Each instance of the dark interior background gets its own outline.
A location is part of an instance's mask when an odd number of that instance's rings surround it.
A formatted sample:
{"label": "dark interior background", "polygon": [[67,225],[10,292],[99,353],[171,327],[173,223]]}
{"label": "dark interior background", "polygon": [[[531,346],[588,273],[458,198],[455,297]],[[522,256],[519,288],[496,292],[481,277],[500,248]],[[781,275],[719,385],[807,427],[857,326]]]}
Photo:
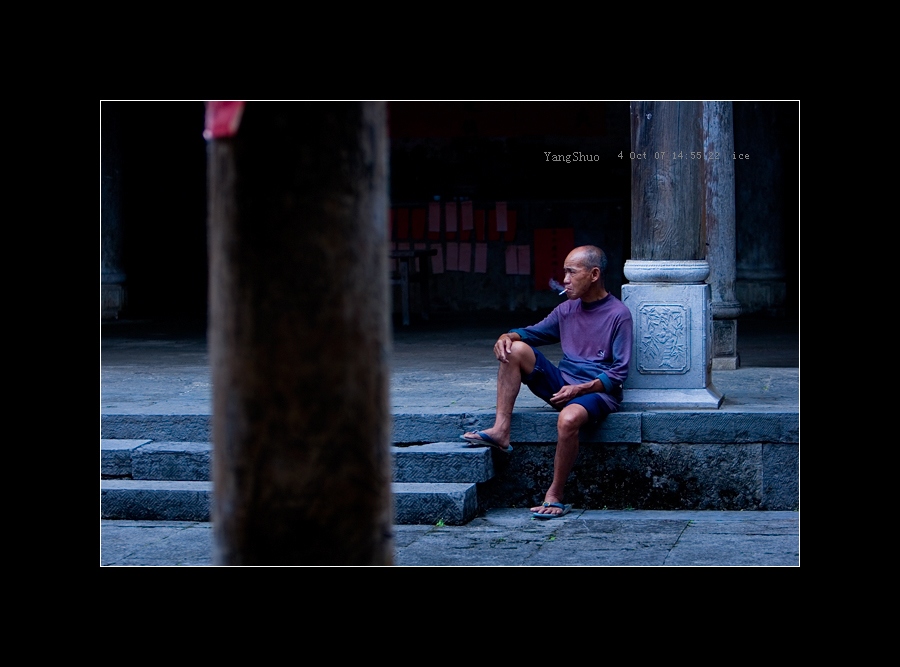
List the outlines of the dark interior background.
{"label": "dark interior background", "polygon": [[[489,210],[503,200],[516,215],[515,238],[488,243],[488,273],[445,272],[432,277],[432,308],[435,313],[537,311],[551,308],[558,300],[549,289],[537,289],[529,276],[505,275],[504,252],[506,243],[533,245],[535,229],[573,229],[575,244],[594,243],[604,247],[610,258],[609,290],[618,295],[624,280],[621,269],[630,255],[630,216],[629,103],[625,101],[577,102],[401,102],[388,104],[392,207],[425,207],[431,202],[472,201],[475,208]],[[204,104],[198,101],[168,102],[102,102],[101,107],[101,142],[104,138],[104,119],[117,119],[121,194],[122,269],[126,277],[127,303],[119,319],[174,318],[205,319],[207,303],[206,196],[206,144],[203,138]],[[799,102],[734,102],[734,140],[736,152],[751,156],[735,162],[738,294],[744,308],[743,318],[799,319]],[[546,152],[556,154],[582,153],[593,158],[571,163],[547,161]],[[446,241],[443,231],[440,238],[423,241],[436,248]]]}

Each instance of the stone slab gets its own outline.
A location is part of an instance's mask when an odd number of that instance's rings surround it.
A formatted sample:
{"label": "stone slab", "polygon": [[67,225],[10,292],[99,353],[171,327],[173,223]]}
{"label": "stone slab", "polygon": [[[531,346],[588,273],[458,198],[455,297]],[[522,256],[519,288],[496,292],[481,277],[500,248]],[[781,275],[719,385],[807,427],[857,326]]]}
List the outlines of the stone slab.
{"label": "stone slab", "polygon": [[152,442],[137,450],[132,457],[133,479],[154,480],[209,481],[211,477],[211,460],[212,448],[210,442]]}
{"label": "stone slab", "polygon": [[457,442],[442,442],[404,447],[391,446],[391,452],[393,463],[393,482],[432,483],[475,483],[487,481],[493,477],[494,473],[493,461],[490,450],[484,447],[471,447],[462,441]]}
{"label": "stone slab", "polygon": [[[101,519],[179,521],[209,521],[212,490],[212,482],[141,480],[101,480]],[[474,517],[478,508],[476,484],[414,483],[392,483],[395,507],[395,524],[434,524],[441,521],[448,525],[462,525]]]}
{"label": "stone slab", "polygon": [[447,525],[463,525],[474,517],[478,508],[476,484],[416,483],[393,483],[392,488],[395,507],[395,524],[435,524],[442,522]]}
{"label": "stone slab", "polygon": [[152,441],[144,439],[125,439],[121,440],[109,439],[101,439],[100,445],[101,449],[101,477],[128,477],[132,475],[132,458],[136,449]]}
{"label": "stone slab", "polygon": [[211,438],[211,416],[208,411],[204,414],[177,413],[139,414],[123,414],[101,413],[101,433],[103,438],[112,439],[123,439],[146,438],[156,441],[209,442]]}
{"label": "stone slab", "polygon": [[212,482],[188,481],[101,480],[101,519],[155,520],[174,521],[209,521]]}
{"label": "stone slab", "polygon": [[394,413],[393,418],[393,425],[391,439],[392,443],[420,443],[447,442],[455,440],[460,435],[475,428],[484,428],[477,416],[470,413],[428,413],[416,412],[414,413]]}

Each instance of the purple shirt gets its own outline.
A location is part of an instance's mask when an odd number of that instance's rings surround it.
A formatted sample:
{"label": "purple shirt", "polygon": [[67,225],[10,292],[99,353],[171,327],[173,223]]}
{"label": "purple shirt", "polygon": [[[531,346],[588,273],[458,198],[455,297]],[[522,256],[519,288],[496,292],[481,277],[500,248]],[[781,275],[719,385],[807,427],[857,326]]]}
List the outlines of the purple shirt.
{"label": "purple shirt", "polygon": [[617,408],[622,396],[622,386],[627,377],[632,351],[633,324],[630,310],[612,294],[596,302],[584,303],[579,299],[565,301],[558,306],[543,320],[535,325],[510,331],[520,335],[523,341],[535,347],[559,342],[564,356],[559,365],[559,370],[568,384],[580,384],[599,379],[604,386],[605,392],[600,395],[613,407]]}

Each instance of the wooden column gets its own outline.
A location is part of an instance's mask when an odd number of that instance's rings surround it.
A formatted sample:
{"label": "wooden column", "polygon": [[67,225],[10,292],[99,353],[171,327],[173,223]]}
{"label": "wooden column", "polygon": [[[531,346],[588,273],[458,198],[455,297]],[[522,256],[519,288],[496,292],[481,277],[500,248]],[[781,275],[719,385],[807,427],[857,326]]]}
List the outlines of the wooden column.
{"label": "wooden column", "polygon": [[712,363],[715,370],[736,370],[740,365],[737,347],[737,319],[742,309],[735,295],[736,267],[736,243],[733,120],[732,102],[711,101],[703,103],[702,137],[704,154],[705,213],[710,271],[709,283],[711,288],[713,321]]}
{"label": "wooden column", "polygon": [[209,167],[210,359],[213,387],[213,499],[214,563],[222,565],[385,565],[393,562],[389,387],[389,328],[386,217],[388,204],[386,111],[384,103],[284,103],[248,102],[234,136],[209,140]]}

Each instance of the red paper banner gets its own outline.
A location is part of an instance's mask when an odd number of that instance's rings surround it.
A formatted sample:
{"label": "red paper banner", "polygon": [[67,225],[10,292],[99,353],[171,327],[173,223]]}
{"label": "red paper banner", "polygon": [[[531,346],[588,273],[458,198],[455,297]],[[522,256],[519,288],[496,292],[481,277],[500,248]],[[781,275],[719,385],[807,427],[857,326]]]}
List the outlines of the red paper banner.
{"label": "red paper banner", "polygon": [[567,255],[574,247],[574,228],[564,228],[562,229],[537,229],[534,233],[534,284],[535,290],[550,290],[549,283],[551,278],[561,283],[564,278],[563,266]]}
{"label": "red paper banner", "polygon": [[468,231],[472,230],[474,226],[473,209],[473,202],[469,201],[465,201],[461,203],[461,231]]}
{"label": "red paper banner", "polygon": [[507,202],[496,202],[497,231],[503,232],[507,231]]}
{"label": "red paper banner", "polygon": [[472,243],[459,243],[458,270],[464,272],[471,272],[472,268]]}
{"label": "red paper banner", "polygon": [[531,275],[531,248],[527,245],[518,245],[518,270],[519,275]]}
{"label": "red paper banner", "polygon": [[440,240],[440,231],[441,209],[439,202],[430,202],[428,209],[428,240]]}
{"label": "red paper banner", "polygon": [[485,241],[486,237],[485,224],[485,211],[480,209],[475,211],[474,212],[474,225],[475,237],[477,241]]}
{"label": "red paper banner", "polygon": [[487,273],[487,243],[475,243],[474,273]]}
{"label": "red paper banner", "polygon": [[411,210],[411,230],[412,238],[416,240],[422,240],[426,238],[425,225],[426,227],[426,212],[424,208],[416,208]]}
{"label": "red paper banner", "polygon": [[506,275],[519,275],[518,266],[518,250],[516,246],[509,245],[505,249]]}
{"label": "red paper banner", "polygon": [[487,241],[496,241],[500,240],[500,234],[497,228],[497,221],[496,210],[489,210],[487,218]]}
{"label": "red paper banner", "polygon": [[445,243],[446,248],[445,267],[447,271],[458,271],[458,266],[459,244],[455,242]]}
{"label": "red paper banner", "polygon": [[409,211],[405,208],[398,208],[393,210],[395,219],[394,228],[396,236],[396,239],[409,239]]}
{"label": "red paper banner", "polygon": [[437,202],[431,202],[429,205],[429,231],[440,231],[440,204]]}
{"label": "red paper banner", "polygon": [[503,240],[507,242],[514,242],[516,234],[516,224],[517,220],[516,211],[511,210],[506,212],[506,229],[501,231],[498,227],[498,215],[496,210],[488,210],[487,235],[487,240],[494,241]]}
{"label": "red paper banner", "polygon": [[507,212],[507,228],[503,235],[503,240],[510,243],[516,241],[516,232],[517,218],[516,211],[511,210]]}
{"label": "red paper banner", "polygon": [[447,232],[456,232],[458,228],[457,206],[455,202],[448,202],[445,206],[445,227]]}

